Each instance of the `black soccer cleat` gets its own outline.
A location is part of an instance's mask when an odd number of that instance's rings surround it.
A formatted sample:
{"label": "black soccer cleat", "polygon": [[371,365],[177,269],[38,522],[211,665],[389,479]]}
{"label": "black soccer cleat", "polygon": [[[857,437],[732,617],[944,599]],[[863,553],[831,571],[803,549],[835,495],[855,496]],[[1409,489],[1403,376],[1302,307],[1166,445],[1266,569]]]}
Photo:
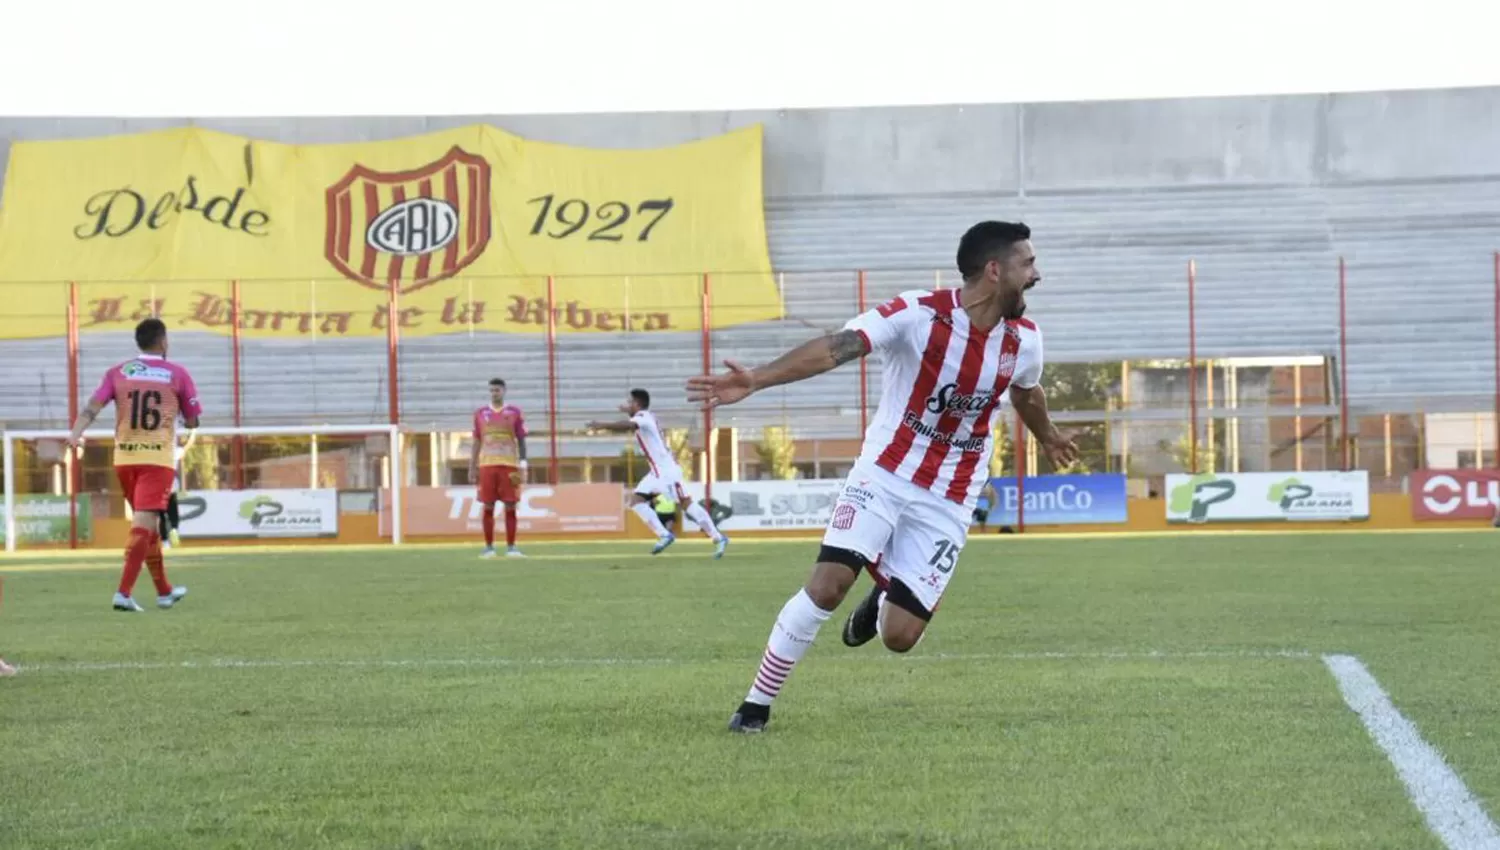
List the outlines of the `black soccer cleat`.
{"label": "black soccer cleat", "polygon": [[877,621],[880,609],[881,589],[877,584],[859,605],[850,614],[846,620],[842,633],[843,644],[850,647],[858,647],[868,642],[877,636]]}
{"label": "black soccer cleat", "polygon": [[770,707],[756,704],[747,701],[742,704],[731,717],[729,724],[729,731],[746,734],[760,733],[764,731],[769,721]]}

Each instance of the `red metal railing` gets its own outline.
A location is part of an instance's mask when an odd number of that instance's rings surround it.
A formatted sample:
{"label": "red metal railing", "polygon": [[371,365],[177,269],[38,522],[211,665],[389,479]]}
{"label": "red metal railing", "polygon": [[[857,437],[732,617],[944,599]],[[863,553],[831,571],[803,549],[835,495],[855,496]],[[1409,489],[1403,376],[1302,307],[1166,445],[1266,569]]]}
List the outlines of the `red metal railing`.
{"label": "red metal railing", "polygon": [[[1389,458],[1392,433],[1408,426],[1387,416],[1384,423],[1369,421],[1383,414],[1365,414],[1363,422],[1349,384],[1350,373],[1349,311],[1352,304],[1358,304],[1359,266],[1338,258],[1337,285],[1337,373],[1325,372],[1325,378],[1337,376],[1338,395],[1308,391],[1306,398],[1321,402],[1318,413],[1273,412],[1295,429],[1296,467],[1303,467],[1302,446],[1309,446],[1307,463],[1325,468],[1386,470],[1396,475],[1403,464]],[[268,320],[263,311],[258,316],[247,316],[242,302],[246,283],[230,281],[227,297],[192,295],[192,315],[168,311],[165,317],[174,331],[217,325],[229,336],[228,389],[234,425],[244,425],[248,410],[255,410],[247,403],[245,329],[260,327]],[[574,384],[563,380],[562,371],[584,367],[576,350],[558,340],[569,339],[559,327],[563,321],[576,325],[583,320],[571,313],[575,300],[550,276],[546,284],[545,317],[538,317],[546,350],[546,425],[549,433],[548,478],[552,482],[562,481],[561,453],[565,429],[559,410],[569,399],[560,397]],[[1213,315],[1212,296],[1199,291],[1199,268],[1196,260],[1189,260],[1186,268],[1187,339],[1182,342],[1188,379],[1188,410],[1179,414],[1174,438],[1186,431],[1187,453],[1179,468],[1200,473],[1204,425],[1213,441],[1216,423],[1226,417],[1223,407],[1216,407],[1213,395],[1205,406],[1200,375],[1199,314]],[[95,301],[85,299],[90,290],[75,283],[66,284],[67,421],[37,421],[39,427],[65,427],[78,416],[84,373],[94,368],[92,333],[108,310]],[[658,336],[685,353],[696,342],[696,359],[706,372],[721,368],[714,360],[742,343],[743,336],[716,338],[720,332],[709,329],[716,310],[735,309],[733,274],[699,274],[697,316],[703,329],[693,341],[688,332]],[[403,398],[403,368],[410,369],[410,351],[421,346],[403,339],[400,295],[389,292],[384,323],[387,381],[376,408],[383,407],[390,422],[412,419]],[[846,317],[870,308],[871,303],[889,295],[892,276],[885,270],[820,273],[817,284],[827,291],[843,293],[834,297],[847,303],[846,310],[829,306],[824,311]],[[839,386],[847,410],[847,435],[839,439],[857,447],[857,441],[871,422],[871,394],[869,389],[869,365],[862,360],[858,368],[858,392],[851,392],[846,383]],[[727,413],[717,416],[711,410],[692,414],[693,423],[702,433],[693,437],[706,454],[704,486],[734,473],[717,463],[716,435],[719,424],[732,424]],[[1500,420],[1500,250],[1489,257],[1491,267],[1475,274],[1490,273],[1493,285],[1492,303],[1495,379],[1492,399],[1479,401]],[[826,333],[833,329],[828,318],[793,316],[781,325],[768,326],[767,334],[775,334],[775,345],[763,345],[762,348],[790,348],[815,328]],[[157,312],[158,292],[168,285],[159,284],[115,306],[119,314],[113,319],[120,329],[129,328],[131,320]],[[230,443],[230,469],[233,486],[243,488],[246,483],[246,439],[235,438]],[[1014,435],[1016,469],[1024,475],[1035,474],[1027,469],[1027,441],[1018,423]],[[70,460],[65,491],[75,495],[83,490],[83,463],[76,457]],[[1298,366],[1294,377],[1297,410],[1302,409],[1303,369]],[[473,316],[469,312],[455,313],[455,326],[466,326],[472,336]],[[486,301],[483,281],[470,282],[470,291],[477,293],[469,301]],[[800,408],[788,407],[784,418],[795,430]],[[1500,429],[1487,447],[1500,457]],[[1385,443],[1385,457],[1370,451],[1368,445]],[[76,505],[70,510],[70,527],[78,528]],[[491,312],[508,309],[489,297]],[[1326,450],[1320,455],[1314,441],[1326,439]],[[924,277],[921,273],[903,274],[904,281]],[[1207,360],[1211,384],[1215,361]],[[846,455],[852,450],[848,445],[837,449]],[[135,316],[129,312],[138,303],[142,306]],[[410,423],[413,428],[423,428],[423,422]],[[929,276],[936,286],[941,276]],[[110,341],[112,351],[121,341]],[[826,290],[830,278],[835,288]],[[416,379],[406,375],[406,385]],[[315,332],[315,344],[323,344]]]}

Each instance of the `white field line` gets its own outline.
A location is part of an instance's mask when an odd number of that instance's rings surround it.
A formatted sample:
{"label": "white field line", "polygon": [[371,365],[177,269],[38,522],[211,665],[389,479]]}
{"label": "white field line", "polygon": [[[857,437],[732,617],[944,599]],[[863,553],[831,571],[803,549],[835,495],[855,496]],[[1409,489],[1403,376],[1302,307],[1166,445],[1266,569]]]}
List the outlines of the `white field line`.
{"label": "white field line", "polygon": [[[388,669],[501,668],[555,669],[585,667],[676,667],[720,663],[740,659],[599,657],[593,658],[544,657],[476,657],[472,658],[392,659],[209,659],[175,661],[103,661],[15,663],[21,672],[54,673],[238,669],[288,669],[309,668]],[[1100,660],[1129,661],[1216,659],[1311,659],[1315,654],[1304,650],[1197,651],[1145,651],[974,653],[906,655],[877,652],[858,655],[838,654],[819,658],[817,663],[859,661],[880,663],[954,661]]]}
{"label": "white field line", "polygon": [[1372,738],[1393,764],[1412,801],[1424,817],[1429,827],[1450,850],[1500,850],[1500,831],[1461,779],[1447,764],[1440,753],[1423,739],[1416,727],[1395,708],[1386,692],[1359,659],[1349,655],[1324,655],[1323,660],[1335,679],[1346,703],[1360,717]]}

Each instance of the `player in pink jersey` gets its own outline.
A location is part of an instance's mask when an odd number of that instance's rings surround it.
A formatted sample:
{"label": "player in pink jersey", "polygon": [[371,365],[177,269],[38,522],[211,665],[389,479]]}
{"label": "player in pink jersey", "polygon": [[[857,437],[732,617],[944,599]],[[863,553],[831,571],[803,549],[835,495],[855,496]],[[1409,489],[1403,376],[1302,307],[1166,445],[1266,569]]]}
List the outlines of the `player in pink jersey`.
{"label": "player in pink jersey", "polygon": [[202,411],[195,386],[186,369],[166,359],[168,347],[166,325],[156,318],[142,320],[134,334],[141,355],[109,369],[73,427],[68,443],[75,447],[81,444],[83,433],[107,404],[116,404],[114,463],[124,496],[134,513],[121,581],[112,604],[117,611],[142,612],[131,593],[144,563],[149,570],[158,594],[158,608],[171,608],[187,594],[186,587],[173,587],[166,578],[159,532],[159,514],[167,509],[175,474],[176,422],[180,415],[189,429],[197,429]]}
{"label": "player in pink jersey", "polygon": [[756,391],[809,378],[879,350],[883,359],[881,404],[868,429],[861,455],[836,501],[818,560],[806,585],[785,604],[774,625],[750,691],[729,722],[731,731],[760,733],[768,723],[771,703],[826,621],[865,570],[871,573],[876,586],[845,622],[843,640],[856,647],[878,636],[889,650],[905,653],[918,643],[937,608],[963,548],[992,447],[991,420],[1006,396],[1057,467],[1076,460],[1077,447],[1051,423],[1040,382],[1042,366],[1041,334],[1035,324],[1024,318],[1026,292],[1040,280],[1028,228],[1022,224],[986,221],[973,226],[960,240],[956,263],[965,282],[961,290],[907,292],[849,321],[842,331],[807,342],[765,366],[749,369],[728,361],[729,373],[691,378],[688,383],[688,400],[712,407],[738,402]]}
{"label": "player in pink jersey", "polygon": [[494,508],[497,501],[503,503],[508,557],[522,557],[516,545],[517,523],[517,506],[527,466],[525,439],[528,433],[521,410],[517,406],[505,404],[506,384],[502,378],[494,378],[489,383],[491,403],[475,412],[470,471],[470,480],[478,483],[478,501],[483,505],[482,526],[486,543],[481,558],[494,558]]}

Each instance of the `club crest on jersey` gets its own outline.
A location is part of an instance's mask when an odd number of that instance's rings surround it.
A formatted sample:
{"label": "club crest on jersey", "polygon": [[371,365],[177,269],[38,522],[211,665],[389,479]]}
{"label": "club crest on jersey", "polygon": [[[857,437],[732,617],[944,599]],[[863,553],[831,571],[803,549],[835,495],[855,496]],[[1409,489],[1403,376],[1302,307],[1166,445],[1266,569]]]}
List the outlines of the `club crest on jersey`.
{"label": "club crest on jersey", "polygon": [[940,388],[937,393],[927,399],[926,408],[929,413],[938,414],[948,414],[966,417],[979,415],[990,404],[993,397],[993,390],[987,389],[981,392],[967,393],[957,392],[957,383],[949,383]]}
{"label": "club crest on jersey", "polygon": [[455,146],[442,158],[408,171],[381,172],[356,163],[341,180],[326,190],[325,258],[348,278],[376,290],[406,293],[454,276],[482,256],[491,236],[490,205],[490,167],[485,159]]}
{"label": "club crest on jersey", "polygon": [[1000,375],[1008,377],[1013,375],[1017,366],[1018,357],[1015,353],[1006,351],[1000,354],[997,367]]}

